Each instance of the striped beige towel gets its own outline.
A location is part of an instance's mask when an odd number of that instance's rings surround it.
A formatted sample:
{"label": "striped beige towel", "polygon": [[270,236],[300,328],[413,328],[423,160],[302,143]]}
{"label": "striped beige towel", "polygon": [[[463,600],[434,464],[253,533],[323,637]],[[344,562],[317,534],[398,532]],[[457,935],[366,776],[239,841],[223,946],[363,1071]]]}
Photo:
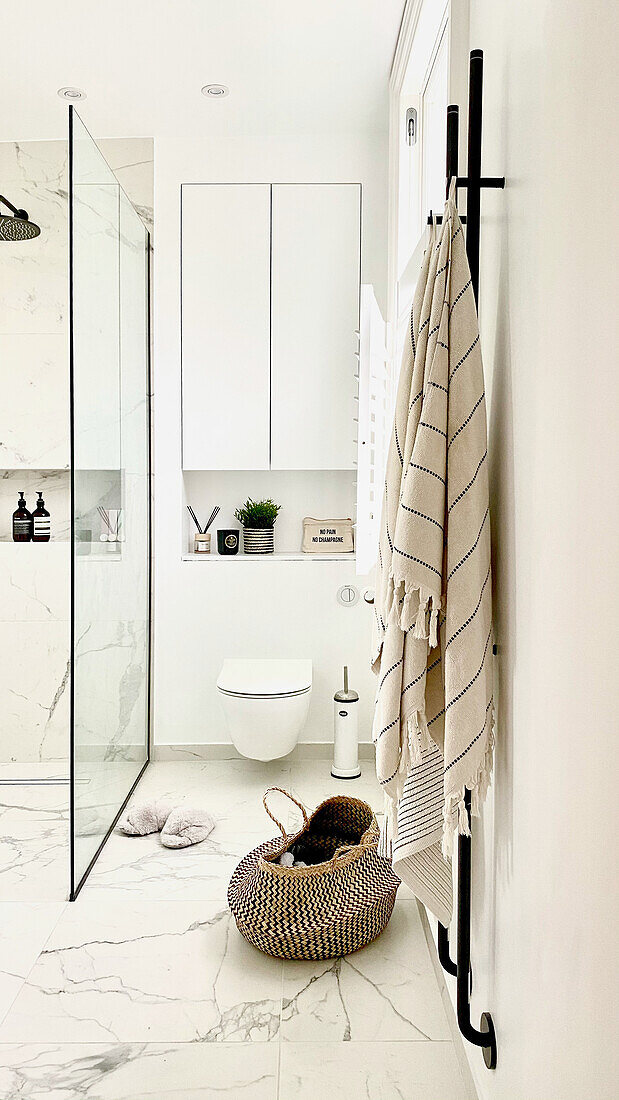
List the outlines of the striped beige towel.
{"label": "striped beige towel", "polygon": [[433,225],[413,303],[410,334],[400,376],[394,426],[387,465],[375,602],[376,630],[373,665],[379,677],[374,726],[377,773],[388,799],[383,849],[392,855],[395,871],[445,925],[452,913],[451,851],[455,831],[470,833],[464,798],[465,788],[472,790],[472,813],[476,815],[487,789],[492,763],[492,621],[485,398],[477,318],[461,222],[457,212],[452,185],[440,232]]}

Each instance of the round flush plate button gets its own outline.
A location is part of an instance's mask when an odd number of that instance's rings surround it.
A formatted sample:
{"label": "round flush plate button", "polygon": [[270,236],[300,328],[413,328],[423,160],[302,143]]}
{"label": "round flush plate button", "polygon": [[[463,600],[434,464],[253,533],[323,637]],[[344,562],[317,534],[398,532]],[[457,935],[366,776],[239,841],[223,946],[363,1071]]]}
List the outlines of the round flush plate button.
{"label": "round flush plate button", "polygon": [[359,592],[357,588],[350,584],[344,584],[337,590],[337,599],[340,604],[346,607],[354,606],[358,602],[359,596]]}

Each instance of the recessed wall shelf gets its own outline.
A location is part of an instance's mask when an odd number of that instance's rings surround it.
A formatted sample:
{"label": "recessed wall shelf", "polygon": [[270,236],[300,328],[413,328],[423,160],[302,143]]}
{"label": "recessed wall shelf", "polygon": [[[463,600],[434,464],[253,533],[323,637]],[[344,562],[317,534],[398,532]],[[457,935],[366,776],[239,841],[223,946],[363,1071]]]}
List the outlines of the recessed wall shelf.
{"label": "recessed wall shelf", "polygon": [[311,554],[299,552],[277,552],[270,554],[249,554],[239,553],[235,555],[220,555],[216,553],[199,553],[192,552],[182,555],[182,561],[187,562],[192,561],[221,562],[256,561],[304,561],[335,562],[348,561],[354,564],[356,560],[355,553],[333,554]]}

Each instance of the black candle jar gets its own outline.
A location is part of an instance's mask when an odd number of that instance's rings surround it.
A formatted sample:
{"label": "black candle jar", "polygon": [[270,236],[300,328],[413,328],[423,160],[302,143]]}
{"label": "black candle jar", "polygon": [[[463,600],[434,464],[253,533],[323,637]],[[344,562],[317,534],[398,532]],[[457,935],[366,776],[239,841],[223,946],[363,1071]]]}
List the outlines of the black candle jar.
{"label": "black candle jar", "polygon": [[224,529],[217,531],[217,539],[218,553],[221,555],[237,555],[239,548],[240,529]]}

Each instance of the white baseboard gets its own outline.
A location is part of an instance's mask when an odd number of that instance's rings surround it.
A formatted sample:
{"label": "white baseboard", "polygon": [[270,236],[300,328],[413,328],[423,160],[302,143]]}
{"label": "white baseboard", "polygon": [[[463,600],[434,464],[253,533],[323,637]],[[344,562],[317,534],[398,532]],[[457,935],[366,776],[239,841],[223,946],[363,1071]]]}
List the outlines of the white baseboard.
{"label": "white baseboard", "polygon": [[[196,743],[198,744],[153,745],[151,760],[158,761],[207,760],[243,759],[231,743]],[[292,763],[296,761],[316,759],[331,759],[333,752],[333,745],[331,741],[324,743],[300,743],[295,748],[285,759]],[[361,760],[374,760],[374,747],[372,743],[359,743],[359,756]]]}

